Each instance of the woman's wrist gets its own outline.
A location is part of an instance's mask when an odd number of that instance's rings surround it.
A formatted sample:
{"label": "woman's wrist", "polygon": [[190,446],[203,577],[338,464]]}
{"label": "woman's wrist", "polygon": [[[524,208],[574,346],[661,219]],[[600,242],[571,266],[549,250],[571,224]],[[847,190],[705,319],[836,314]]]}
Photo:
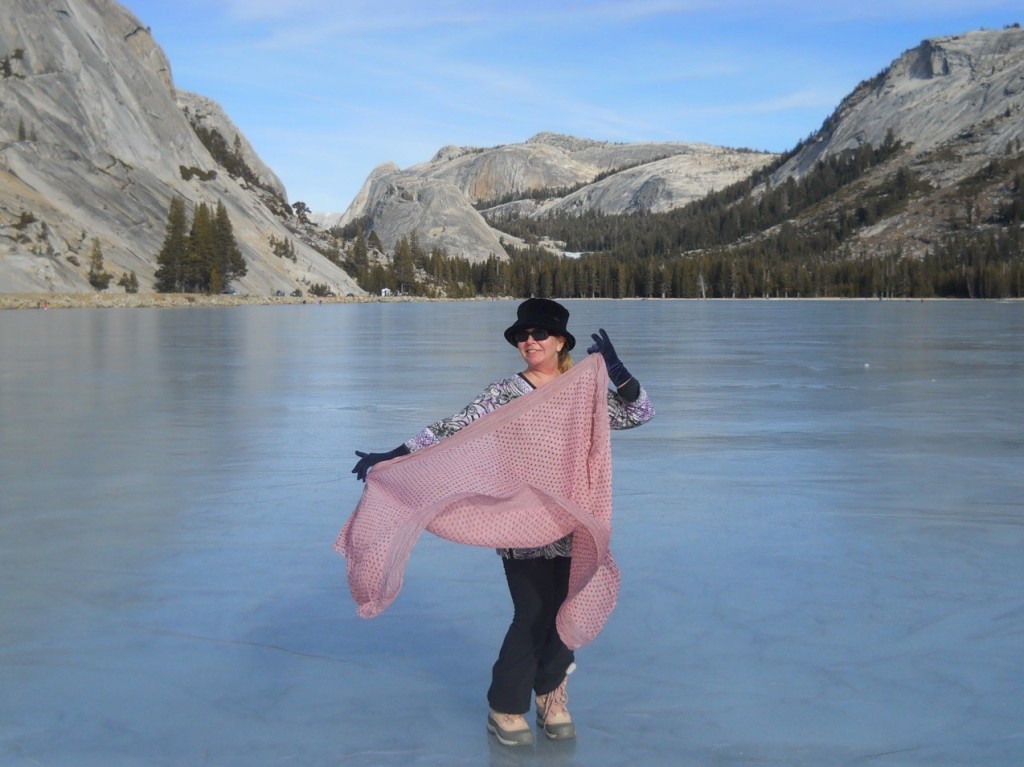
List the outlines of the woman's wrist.
{"label": "woman's wrist", "polygon": [[628,403],[634,402],[640,397],[641,389],[640,385],[635,377],[630,376],[628,380],[617,387],[617,391],[620,397]]}

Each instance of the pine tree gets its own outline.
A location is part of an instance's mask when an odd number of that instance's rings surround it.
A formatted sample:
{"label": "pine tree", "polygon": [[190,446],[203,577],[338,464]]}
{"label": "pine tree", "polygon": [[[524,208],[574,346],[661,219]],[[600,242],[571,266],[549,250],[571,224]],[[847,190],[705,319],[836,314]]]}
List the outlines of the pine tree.
{"label": "pine tree", "polygon": [[138,292],[139,286],[138,279],[135,272],[133,271],[129,273],[123,273],[117,284],[124,288],[127,293],[133,294]]}
{"label": "pine tree", "polygon": [[89,281],[92,286],[99,291],[106,290],[113,276],[105,271],[101,246],[98,238],[94,238],[92,242],[92,249],[90,261],[90,270],[88,276]]}
{"label": "pine tree", "polygon": [[159,292],[183,292],[185,288],[184,270],[188,256],[187,220],[183,198],[175,196],[171,201],[168,217],[164,242],[157,258],[158,268],[155,275],[155,289]]}
{"label": "pine tree", "polygon": [[214,253],[214,263],[210,273],[209,286],[209,292],[220,292],[230,284],[234,279],[244,276],[247,272],[247,266],[233,233],[233,228],[225,206],[222,201],[218,201],[215,217],[213,223]]}
{"label": "pine tree", "polygon": [[419,241],[417,230],[413,230],[409,237],[409,244],[410,254],[415,268],[421,269],[425,266],[426,254]]}
{"label": "pine tree", "polygon": [[354,263],[357,269],[364,270],[368,267],[368,252],[367,243],[364,237],[361,227],[358,232],[353,246],[352,257]]}
{"label": "pine tree", "polygon": [[393,258],[393,272],[397,290],[403,293],[413,293],[415,285],[415,266],[409,241],[404,235],[397,244]]}
{"label": "pine tree", "polygon": [[[210,292],[210,277],[217,269],[216,247],[213,224],[209,207],[204,201],[196,208],[188,238],[188,249],[184,277],[184,292]],[[218,273],[216,279],[222,279]]]}

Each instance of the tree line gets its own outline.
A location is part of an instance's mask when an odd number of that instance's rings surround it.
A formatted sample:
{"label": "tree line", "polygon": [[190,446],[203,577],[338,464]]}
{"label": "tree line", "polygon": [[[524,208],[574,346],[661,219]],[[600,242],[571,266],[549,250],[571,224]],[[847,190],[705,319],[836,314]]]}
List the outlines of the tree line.
{"label": "tree line", "polygon": [[[855,183],[896,155],[901,147],[890,134],[879,148],[869,145],[822,160],[803,177],[772,185],[771,176],[799,147],[745,180],[669,213],[609,215],[592,212],[579,216],[502,220],[500,228],[531,243],[521,250],[503,243],[510,259],[472,263],[436,249],[426,253],[414,235],[396,248],[393,268],[345,265],[368,291],[400,284],[408,294],[453,296],[492,295],[623,298],[628,297],[939,297],[994,298],[1024,297],[1024,157],[1019,144],[1007,147],[1006,157],[994,159],[953,191],[964,213],[922,258],[906,255],[898,245],[888,252],[869,253],[855,249],[854,234],[897,212],[930,187],[907,167],[899,167],[874,185]],[[977,195],[994,184],[1006,187],[1009,201],[983,219],[978,212]],[[579,259],[553,254],[539,245],[542,235],[566,242],[567,250],[585,252]]]}
{"label": "tree line", "polygon": [[[745,237],[762,233],[793,219],[827,200],[899,152],[902,147],[890,132],[878,149],[869,144],[821,160],[799,180],[791,176],[782,184],[772,185],[772,175],[799,151],[799,147],[781,156],[749,177],[677,209],[663,213],[603,214],[594,210],[580,215],[558,215],[541,218],[513,217],[491,223],[509,234],[536,243],[543,235],[565,243],[568,250],[576,252],[605,252],[620,258],[659,256],[729,245]],[[862,223],[881,214],[877,201],[864,200],[855,213]],[[915,182],[907,170],[899,182],[910,188]]]}
{"label": "tree line", "polygon": [[158,268],[155,275],[155,289],[159,292],[204,293],[219,293],[226,289],[234,279],[244,276],[248,267],[235,239],[232,225],[223,202],[219,201],[214,211],[204,202],[196,206],[190,226],[184,200],[176,195],[170,204],[163,244],[157,258]]}
{"label": "tree line", "polygon": [[668,259],[649,257],[625,262],[606,254],[592,254],[576,259],[559,256],[539,247],[511,248],[508,261],[493,256],[480,263],[450,257],[437,247],[411,264],[415,277],[398,278],[398,272],[377,262],[361,272],[352,270],[350,260],[343,263],[364,289],[376,294],[383,288],[410,295],[459,298],[485,296],[612,298],[650,297],[659,298],[908,298],[913,297],[1024,298],[1024,267],[1020,228],[979,236],[965,233],[948,240],[920,260],[899,252],[855,258],[817,258],[798,261],[778,255],[751,255],[692,254]]}

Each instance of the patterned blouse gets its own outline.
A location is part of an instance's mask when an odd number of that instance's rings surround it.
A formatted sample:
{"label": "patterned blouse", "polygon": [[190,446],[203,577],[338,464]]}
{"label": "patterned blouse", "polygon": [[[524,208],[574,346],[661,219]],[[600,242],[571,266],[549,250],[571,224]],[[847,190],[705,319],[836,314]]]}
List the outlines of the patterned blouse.
{"label": "patterned blouse", "polygon": [[[412,452],[431,446],[452,435],[476,419],[493,411],[514,399],[533,392],[537,388],[519,373],[491,384],[475,399],[459,412],[428,426],[404,444]],[[611,429],[621,430],[637,427],[649,421],[656,414],[646,391],[633,380],[624,387],[629,394],[638,394],[633,401],[629,401],[618,392],[608,389],[608,410]],[[572,555],[572,534],[547,545],[537,548],[497,549],[500,556],[513,559],[550,558]]]}

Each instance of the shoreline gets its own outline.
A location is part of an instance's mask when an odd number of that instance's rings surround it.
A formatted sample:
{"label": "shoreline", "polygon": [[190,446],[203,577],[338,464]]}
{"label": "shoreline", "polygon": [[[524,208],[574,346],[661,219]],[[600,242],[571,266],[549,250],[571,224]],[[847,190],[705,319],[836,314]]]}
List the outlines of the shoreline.
{"label": "shoreline", "polygon": [[[145,308],[226,307],[238,306],[424,302],[491,301],[515,300],[514,297],[434,298],[410,296],[392,296],[384,297],[372,295],[323,297],[261,296],[242,294],[213,294],[141,293],[136,294],[118,293],[80,293],[62,294],[40,293],[0,293],[0,310],[42,309]],[[620,299],[593,298],[587,299],[557,299],[564,300],[620,301],[704,301],[785,302],[794,301],[889,302],[980,301],[1013,302],[1024,300],[1013,298],[1000,299],[928,298],[847,298],[843,297],[717,298],[644,298],[633,297]]]}
{"label": "shoreline", "polygon": [[0,293],[0,310],[37,309],[137,308],[219,307],[270,305],[306,305],[348,303],[368,303],[443,300],[448,299],[428,299],[416,297],[340,296],[327,297],[259,296],[243,294],[212,294],[148,293],[80,293],[62,294],[40,293]]}

